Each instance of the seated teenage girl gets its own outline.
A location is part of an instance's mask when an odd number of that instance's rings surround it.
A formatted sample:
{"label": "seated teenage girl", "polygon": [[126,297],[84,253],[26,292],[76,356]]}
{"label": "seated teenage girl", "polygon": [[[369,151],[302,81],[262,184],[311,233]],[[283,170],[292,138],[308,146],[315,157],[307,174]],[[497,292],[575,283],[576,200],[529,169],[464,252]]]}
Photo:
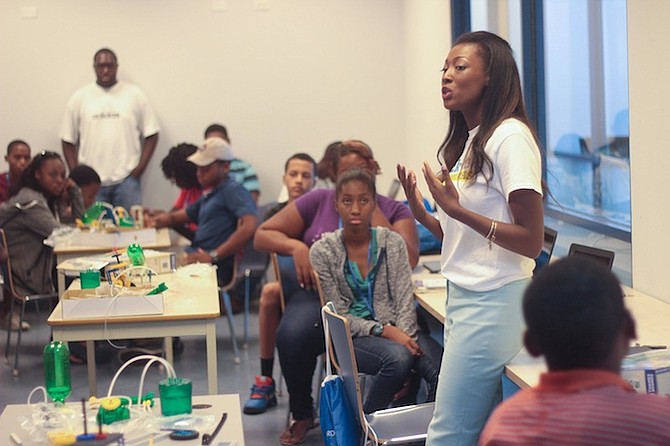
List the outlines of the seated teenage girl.
{"label": "seated teenage girl", "polygon": [[[303,443],[307,431],[313,427],[313,402],[311,394],[311,384],[317,357],[324,352],[323,334],[320,321],[320,304],[318,296],[313,290],[313,271],[309,261],[309,247],[325,233],[337,230],[340,218],[335,209],[335,191],[331,189],[321,189],[307,193],[286,207],[258,228],[254,241],[257,249],[293,256],[298,282],[304,287],[289,297],[277,333],[277,345],[280,363],[288,387],[290,408],[294,421],[280,437],[280,442],[286,445]],[[386,227],[400,234],[405,241],[411,265],[415,265],[419,254],[417,233],[414,219],[406,205],[379,195],[377,199],[377,206],[372,216],[372,225]],[[338,151],[335,169],[338,174],[355,167],[366,169],[372,174],[377,174],[380,168],[373,157],[370,147],[362,141],[350,140],[342,143]]]}
{"label": "seated teenage girl", "polygon": [[427,387],[427,400],[434,402],[441,357],[441,346],[429,336],[419,331],[411,281],[411,270],[404,241],[398,234],[381,227],[371,227],[371,218],[376,206],[375,178],[367,172],[359,169],[353,169],[341,174],[336,185],[336,207],[342,221],[342,228],[323,237],[312,245],[310,252],[311,264],[319,274],[324,295],[333,302],[338,312],[346,316],[350,324],[358,367],[361,372],[374,376],[364,406],[365,413],[387,408],[414,370],[425,380]]}

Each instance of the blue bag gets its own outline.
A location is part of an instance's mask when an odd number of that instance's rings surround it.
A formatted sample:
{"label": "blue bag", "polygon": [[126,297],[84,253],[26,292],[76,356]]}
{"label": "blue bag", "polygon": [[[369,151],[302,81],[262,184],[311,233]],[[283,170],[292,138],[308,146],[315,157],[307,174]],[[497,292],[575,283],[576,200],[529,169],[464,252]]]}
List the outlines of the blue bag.
{"label": "blue bag", "polygon": [[[422,224],[418,221],[415,221],[417,230],[419,236],[420,250],[420,255],[437,254],[441,253],[442,241],[439,239]],[[423,197],[423,203],[426,210],[430,213],[434,213],[435,209],[427,199]],[[408,204],[407,199],[402,203]]]}
{"label": "blue bag", "polygon": [[421,255],[437,254],[441,253],[442,241],[440,240],[422,224],[416,220],[417,231],[419,236],[420,250]]}
{"label": "blue bag", "polygon": [[336,375],[328,374],[324,379],[321,385],[320,408],[320,424],[322,432],[324,444],[327,446],[354,446],[360,444],[360,429],[356,424],[352,410],[347,397],[342,378]]}
{"label": "blue bag", "polygon": [[326,375],[321,385],[319,413],[320,419],[320,425],[325,446],[355,446],[361,444],[361,430],[356,421],[352,407],[349,403],[343,379],[339,376],[333,374],[330,356],[330,334],[327,320],[323,315],[322,309],[322,317],[326,351]]}

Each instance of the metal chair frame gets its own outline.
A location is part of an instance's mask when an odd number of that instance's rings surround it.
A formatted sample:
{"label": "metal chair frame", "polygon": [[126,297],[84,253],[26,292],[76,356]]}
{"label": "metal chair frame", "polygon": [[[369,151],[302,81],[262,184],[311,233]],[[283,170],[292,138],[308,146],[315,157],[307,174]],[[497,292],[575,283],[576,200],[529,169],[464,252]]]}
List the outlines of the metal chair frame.
{"label": "metal chair frame", "polygon": [[41,294],[27,294],[19,293],[16,289],[14,283],[11,264],[11,254],[7,240],[7,235],[5,230],[0,227],[0,238],[2,245],[7,249],[7,258],[3,261],[6,278],[4,276],[5,290],[9,292],[4,298],[11,299],[10,310],[7,315],[8,321],[8,326],[5,353],[5,362],[9,365],[9,351],[12,333],[11,326],[11,319],[14,312],[14,306],[17,301],[21,305],[20,310],[19,329],[17,335],[17,339],[13,369],[13,376],[19,376],[19,359],[22,334],[21,326],[25,318],[25,307],[27,303],[33,301],[37,304],[38,301],[48,299],[54,302],[58,297],[57,292]]}
{"label": "metal chair frame", "polygon": [[427,430],[434,411],[434,403],[418,404],[380,410],[366,415],[363,410],[362,393],[359,381],[359,373],[349,325],[347,319],[337,314],[333,304],[329,302],[322,307],[322,315],[324,319],[324,324],[328,324],[329,339],[324,340],[331,345],[331,357],[338,357],[338,363],[333,362],[344,382],[349,404],[350,404],[356,421],[372,444],[387,445],[411,444],[423,442],[427,435]]}

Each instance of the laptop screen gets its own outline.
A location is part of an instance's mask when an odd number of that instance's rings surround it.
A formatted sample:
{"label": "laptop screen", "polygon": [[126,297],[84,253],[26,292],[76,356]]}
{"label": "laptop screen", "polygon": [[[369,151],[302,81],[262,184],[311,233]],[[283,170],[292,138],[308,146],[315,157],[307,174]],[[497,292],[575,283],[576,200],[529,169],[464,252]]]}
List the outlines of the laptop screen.
{"label": "laptop screen", "polygon": [[611,270],[612,267],[615,253],[611,251],[579,244],[572,244],[569,251],[569,255],[578,255],[599,262]]}

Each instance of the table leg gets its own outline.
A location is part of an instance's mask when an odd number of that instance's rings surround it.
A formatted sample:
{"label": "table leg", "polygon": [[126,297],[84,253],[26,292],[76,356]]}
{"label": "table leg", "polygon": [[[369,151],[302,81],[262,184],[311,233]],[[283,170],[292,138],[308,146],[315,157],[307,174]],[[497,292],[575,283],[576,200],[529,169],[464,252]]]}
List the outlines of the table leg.
{"label": "table leg", "polygon": [[65,290],[65,271],[61,270],[60,269],[57,273],[58,287],[58,294],[59,300],[61,299]]}
{"label": "table leg", "polygon": [[165,337],[164,340],[165,359],[174,367],[173,346],[173,337]]}
{"label": "table leg", "polygon": [[87,369],[89,385],[89,396],[97,396],[96,368],[95,355],[95,345],[93,340],[87,340],[86,343],[87,365]]}
{"label": "table leg", "polygon": [[217,355],[215,319],[206,319],[206,337],[207,359],[208,383],[208,393],[211,395],[218,395],[218,386]]}

